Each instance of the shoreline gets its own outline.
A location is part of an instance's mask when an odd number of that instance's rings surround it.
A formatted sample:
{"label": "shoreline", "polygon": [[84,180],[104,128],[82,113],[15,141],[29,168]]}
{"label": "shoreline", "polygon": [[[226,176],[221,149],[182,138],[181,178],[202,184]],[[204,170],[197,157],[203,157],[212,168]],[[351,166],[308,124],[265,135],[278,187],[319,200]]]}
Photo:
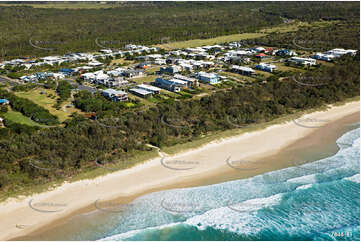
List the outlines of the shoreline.
{"label": "shoreline", "polygon": [[[13,201],[0,203],[0,217],[5,216],[7,221],[0,221],[0,239],[8,240],[39,232],[48,228],[70,216],[88,211],[95,211],[94,203],[98,198],[107,201],[121,200],[128,202],[141,195],[160,190],[181,187],[195,186],[203,183],[199,181],[211,180],[214,184],[216,179],[222,177],[224,181],[235,179],[245,178],[266,172],[292,166],[292,164],[277,164],[273,162],[265,163],[263,158],[273,157],[288,147],[292,152],[292,145],[305,139],[310,145],[314,145],[307,137],[317,132],[328,128],[322,127],[307,128],[290,121],[286,123],[273,125],[264,129],[246,133],[232,137],[213,141],[198,148],[179,153],[165,158],[168,159],[183,159],[183,161],[195,161],[199,162],[191,169],[169,169],[161,165],[159,157],[126,170],[122,170],[91,180],[83,180],[72,183],[66,183],[52,191],[34,195],[32,199],[37,202],[60,203],[67,204],[63,210],[52,213],[38,212],[29,208],[28,203],[31,197],[27,197],[19,201]],[[326,111],[319,111],[303,115],[302,118],[328,120],[323,126],[327,126],[345,117],[358,114],[359,123],[360,101],[353,101],[340,106],[334,106]],[[229,156],[234,161],[254,161],[263,167],[256,172],[242,171],[243,175],[238,174],[241,169],[234,169],[229,166],[226,161]],[[25,225],[23,229],[16,228],[17,223]],[[250,164],[242,164],[241,168],[250,167]],[[316,139],[316,143],[321,141]]]}

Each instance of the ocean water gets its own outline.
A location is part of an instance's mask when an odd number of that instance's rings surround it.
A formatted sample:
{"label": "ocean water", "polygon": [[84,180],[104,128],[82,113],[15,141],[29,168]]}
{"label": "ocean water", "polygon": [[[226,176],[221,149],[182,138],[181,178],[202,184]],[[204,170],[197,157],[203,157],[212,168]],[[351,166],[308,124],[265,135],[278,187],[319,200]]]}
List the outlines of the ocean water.
{"label": "ocean water", "polygon": [[[101,240],[241,240],[360,240],[360,128],[346,133],[336,141],[340,149],[334,156],[307,164],[271,172],[250,178],[206,186],[162,191],[140,197],[132,202],[127,208],[123,208],[122,213],[114,214],[107,223],[102,225],[102,229],[88,233],[93,233],[92,237]],[[82,239],[83,235],[79,232],[77,239]]]}

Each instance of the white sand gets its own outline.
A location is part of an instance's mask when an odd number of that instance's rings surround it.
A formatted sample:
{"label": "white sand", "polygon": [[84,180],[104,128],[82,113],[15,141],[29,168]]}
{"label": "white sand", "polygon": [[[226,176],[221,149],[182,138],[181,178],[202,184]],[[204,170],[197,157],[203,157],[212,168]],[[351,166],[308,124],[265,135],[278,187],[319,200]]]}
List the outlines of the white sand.
{"label": "white sand", "polygon": [[[129,196],[158,187],[181,182],[182,180],[210,173],[225,168],[232,169],[225,163],[228,156],[233,160],[250,160],[278,153],[281,149],[316,130],[318,128],[307,128],[297,125],[292,121],[284,124],[274,125],[262,130],[248,133],[233,137],[212,142],[200,148],[178,154],[172,157],[166,157],[163,161],[168,165],[179,168],[193,167],[187,170],[172,170],[161,165],[161,158],[157,158],[140,165],[91,180],[84,180],[72,183],[65,183],[61,186],[51,191],[35,195],[31,197],[14,198],[0,204],[0,240],[5,240],[30,233],[56,220],[94,203],[97,199],[110,200],[118,197]],[[360,101],[354,101],[341,106],[333,107],[327,111],[316,112],[303,116],[302,119],[311,118],[315,121],[306,123],[310,125],[321,125],[315,120],[322,120],[322,125],[360,111]],[[39,212],[30,208],[29,202],[32,198],[33,206],[42,209],[35,203],[44,202],[55,204],[52,209],[61,211],[49,213]],[[190,161],[196,163],[189,165],[174,165],[167,163],[173,159],[184,161]],[[23,224],[23,228],[15,227]],[[48,210],[48,206],[43,209]]]}

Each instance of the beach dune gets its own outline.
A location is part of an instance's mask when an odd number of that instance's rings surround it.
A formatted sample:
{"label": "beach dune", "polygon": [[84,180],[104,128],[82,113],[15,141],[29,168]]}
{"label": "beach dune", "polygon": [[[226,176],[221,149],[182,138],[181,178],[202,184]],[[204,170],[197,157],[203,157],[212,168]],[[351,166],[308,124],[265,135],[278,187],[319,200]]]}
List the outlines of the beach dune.
{"label": "beach dune", "polygon": [[187,151],[171,156],[162,153],[156,158],[129,169],[119,171],[91,180],[86,180],[70,183],[65,183],[51,191],[24,198],[12,198],[0,204],[0,240],[7,240],[29,234],[55,221],[70,215],[83,208],[91,206],[95,201],[100,200],[104,201],[116,199],[120,197],[127,198],[133,197],[160,189],[185,185],[189,186],[193,180],[214,177],[216,173],[238,172],[247,175],[253,174],[252,170],[256,171],[261,164],[272,168],[272,164],[265,164],[265,158],[262,163],[257,163],[260,159],[274,155],[293,143],[307,136],[326,125],[336,121],[348,115],[359,113],[360,109],[360,101],[355,101],[339,106],[334,106],[326,111],[314,112],[303,116],[299,119],[280,124],[270,126],[262,130],[246,133],[233,137],[215,141],[193,150]]}

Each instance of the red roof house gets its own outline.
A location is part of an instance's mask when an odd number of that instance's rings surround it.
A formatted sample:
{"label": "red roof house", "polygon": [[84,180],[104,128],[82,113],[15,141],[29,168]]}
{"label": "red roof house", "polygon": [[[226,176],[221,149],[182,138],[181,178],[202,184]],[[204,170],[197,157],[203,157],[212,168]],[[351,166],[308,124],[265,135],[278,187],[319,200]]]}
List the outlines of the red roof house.
{"label": "red roof house", "polygon": [[263,58],[267,57],[267,55],[263,53],[259,53],[261,54],[257,54],[255,57],[259,58]]}

